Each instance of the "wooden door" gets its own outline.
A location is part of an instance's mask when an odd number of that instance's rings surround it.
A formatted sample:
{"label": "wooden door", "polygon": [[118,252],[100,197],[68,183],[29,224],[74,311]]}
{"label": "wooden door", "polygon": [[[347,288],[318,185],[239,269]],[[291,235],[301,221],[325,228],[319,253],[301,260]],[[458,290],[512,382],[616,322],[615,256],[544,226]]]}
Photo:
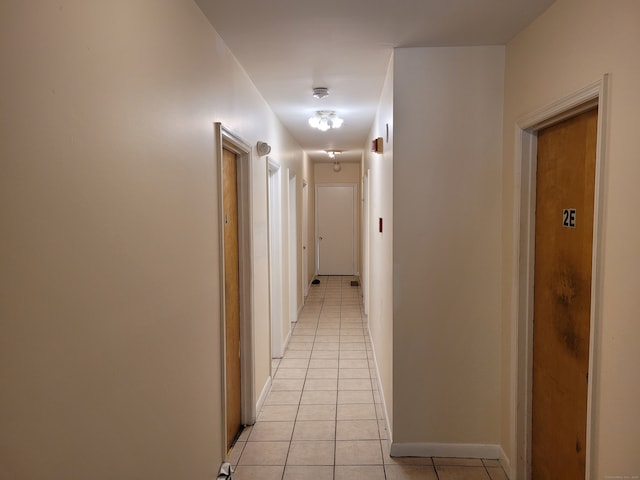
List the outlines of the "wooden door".
{"label": "wooden door", "polygon": [[343,186],[317,186],[317,207],[319,262],[318,271],[320,275],[354,275],[355,246],[355,225],[354,221],[355,203],[355,188],[352,184]]}
{"label": "wooden door", "polygon": [[584,113],[538,132],[538,156],[537,163],[533,353],[532,442],[532,480],[576,480],[585,478],[586,462],[585,452],[589,354],[594,204],[597,109]]}
{"label": "wooden door", "polygon": [[223,195],[224,225],[224,255],[225,313],[225,337],[226,355],[225,360],[226,382],[226,398],[227,450],[232,447],[241,428],[240,339],[240,308],[239,285],[238,209],[237,168],[237,157],[233,152],[223,149]]}

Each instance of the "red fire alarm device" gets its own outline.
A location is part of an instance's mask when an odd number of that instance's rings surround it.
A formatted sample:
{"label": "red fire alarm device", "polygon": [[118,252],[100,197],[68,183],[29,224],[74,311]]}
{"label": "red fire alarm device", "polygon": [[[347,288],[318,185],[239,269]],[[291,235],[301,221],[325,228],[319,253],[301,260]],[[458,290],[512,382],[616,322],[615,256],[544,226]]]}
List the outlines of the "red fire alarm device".
{"label": "red fire alarm device", "polygon": [[380,216],[379,221],[379,232],[382,233],[383,231],[383,220]]}

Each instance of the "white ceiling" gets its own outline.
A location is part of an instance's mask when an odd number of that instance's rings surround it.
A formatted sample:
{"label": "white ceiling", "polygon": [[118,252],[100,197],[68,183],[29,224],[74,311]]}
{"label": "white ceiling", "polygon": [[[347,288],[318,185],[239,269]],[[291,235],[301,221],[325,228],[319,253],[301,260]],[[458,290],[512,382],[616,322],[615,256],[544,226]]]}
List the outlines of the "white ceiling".
{"label": "white ceiling", "polygon": [[[483,45],[502,45],[551,5],[553,0],[237,0],[195,0],[241,64],[280,120],[314,161],[328,161],[325,149],[345,150],[340,161],[358,161],[374,118],[393,47]],[[320,132],[309,127],[307,119],[317,110],[335,110],[344,120],[343,128]],[[312,97],[312,87],[329,87],[330,96],[319,100]]]}

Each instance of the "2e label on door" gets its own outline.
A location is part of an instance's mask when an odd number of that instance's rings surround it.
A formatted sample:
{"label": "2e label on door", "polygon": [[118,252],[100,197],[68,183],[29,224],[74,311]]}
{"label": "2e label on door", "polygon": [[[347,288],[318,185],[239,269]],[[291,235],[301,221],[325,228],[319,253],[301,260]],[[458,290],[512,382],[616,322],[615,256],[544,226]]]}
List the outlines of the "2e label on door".
{"label": "2e label on door", "polygon": [[576,228],[576,209],[564,209],[563,212],[563,221],[562,226],[566,228]]}

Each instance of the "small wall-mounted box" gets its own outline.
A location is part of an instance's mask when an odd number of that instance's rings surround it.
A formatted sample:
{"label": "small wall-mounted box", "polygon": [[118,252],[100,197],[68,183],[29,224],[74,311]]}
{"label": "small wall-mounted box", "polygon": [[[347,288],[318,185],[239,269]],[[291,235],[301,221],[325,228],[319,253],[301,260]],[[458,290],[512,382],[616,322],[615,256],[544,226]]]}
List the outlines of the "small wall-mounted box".
{"label": "small wall-mounted box", "polygon": [[371,150],[372,152],[379,153],[379,154],[383,153],[383,139],[382,137],[378,137],[372,141]]}

